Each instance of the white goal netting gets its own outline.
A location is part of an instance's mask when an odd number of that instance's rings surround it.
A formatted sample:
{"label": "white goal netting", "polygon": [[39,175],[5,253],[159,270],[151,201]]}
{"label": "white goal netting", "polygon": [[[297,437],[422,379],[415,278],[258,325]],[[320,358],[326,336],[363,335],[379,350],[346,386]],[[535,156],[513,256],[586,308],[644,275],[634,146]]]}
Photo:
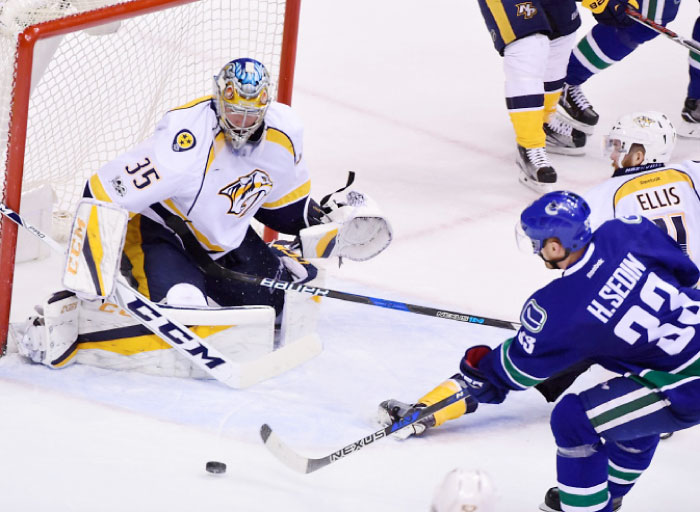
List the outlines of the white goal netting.
{"label": "white goal netting", "polygon": [[[38,41],[34,53],[27,127],[22,190],[49,183],[56,195],[54,214],[57,219],[70,218],[87,178],[103,164],[148,136],[158,120],[167,110],[212,92],[212,76],[229,60],[243,56],[256,58],[267,66],[276,84],[279,75],[285,11],[285,0],[202,0]],[[31,78],[17,75],[15,65],[18,35],[27,27],[41,22],[73,16],[110,5],[126,6],[141,3],[98,0],[8,0],[0,5],[0,185],[3,202],[6,194],[8,131],[17,84]]]}

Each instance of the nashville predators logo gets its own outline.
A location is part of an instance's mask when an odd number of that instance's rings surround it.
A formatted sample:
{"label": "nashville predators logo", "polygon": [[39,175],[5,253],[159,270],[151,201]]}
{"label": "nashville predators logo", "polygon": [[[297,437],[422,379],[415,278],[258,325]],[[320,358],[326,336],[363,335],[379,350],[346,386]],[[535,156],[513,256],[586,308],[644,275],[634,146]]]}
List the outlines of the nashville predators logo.
{"label": "nashville predators logo", "polygon": [[188,130],[185,129],[178,132],[173,141],[172,148],[174,151],[179,152],[186,151],[193,148],[196,144],[196,140],[193,134]]}
{"label": "nashville predators logo", "polygon": [[249,174],[240,178],[235,182],[227,185],[219,191],[219,194],[226,196],[231,200],[231,205],[227,213],[242,217],[252,207],[268,194],[272,188],[272,182],[268,174],[258,168]]}
{"label": "nashville predators logo", "polygon": [[516,4],[517,12],[517,16],[521,16],[526,19],[530,19],[534,17],[538,12],[536,7],[530,2],[524,2]]}
{"label": "nashville predators logo", "polygon": [[648,128],[652,126],[655,122],[654,120],[649,118],[649,117],[642,115],[643,116],[638,116],[634,118],[634,122],[638,125],[643,128]]}

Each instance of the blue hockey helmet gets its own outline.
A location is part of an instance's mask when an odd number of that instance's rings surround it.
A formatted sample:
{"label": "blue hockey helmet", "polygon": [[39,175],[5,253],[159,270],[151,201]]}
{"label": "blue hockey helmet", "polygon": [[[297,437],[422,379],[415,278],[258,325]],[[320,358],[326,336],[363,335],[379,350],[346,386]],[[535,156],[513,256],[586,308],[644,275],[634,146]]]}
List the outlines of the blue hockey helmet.
{"label": "blue hockey helmet", "polygon": [[554,191],[544,195],[535,201],[522,212],[520,219],[520,228],[530,241],[535,254],[540,253],[545,241],[550,238],[557,238],[567,252],[579,250],[591,240],[592,234],[589,219],[591,211],[590,207],[582,197],[572,192],[566,191]]}
{"label": "blue hockey helmet", "polygon": [[226,137],[236,150],[242,147],[250,137],[263,123],[265,114],[271,100],[270,96],[271,82],[270,76],[264,65],[258,61],[250,58],[239,58],[228,62],[214,78],[214,85],[213,98],[220,125]]}

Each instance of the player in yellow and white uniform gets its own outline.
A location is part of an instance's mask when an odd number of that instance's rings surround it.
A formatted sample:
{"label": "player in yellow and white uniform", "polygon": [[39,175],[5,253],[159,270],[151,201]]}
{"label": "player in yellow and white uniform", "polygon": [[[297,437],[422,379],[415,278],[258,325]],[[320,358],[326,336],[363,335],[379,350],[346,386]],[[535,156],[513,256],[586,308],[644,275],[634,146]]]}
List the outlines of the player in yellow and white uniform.
{"label": "player in yellow and white uniform", "polygon": [[249,225],[254,217],[278,231],[297,235],[301,229],[321,222],[321,212],[309,196],[310,177],[302,155],[302,125],[289,106],[272,102],[269,96],[270,79],[263,65],[251,59],[237,59],[226,65],[215,79],[214,96],[202,98],[168,112],[156,127],[154,134],[136,147],[103,166],[88,181],[85,194],[99,200],[114,202],[137,215],[130,221],[124,250],[136,287],[153,300],[205,306],[207,296],[220,305],[269,304],[281,309],[282,293],[273,294],[252,285],[224,283],[211,279],[197,269],[165,223],[168,217],[174,215],[184,219],[201,246],[224,266],[244,272],[287,280],[293,280],[271,248],[264,244]]}
{"label": "player in yellow and white uniform", "polygon": [[610,156],[614,170],[613,176],[584,194],[592,210],[590,226],[594,229],[607,220],[630,215],[639,215],[649,218],[661,229],[675,239],[696,264],[700,263],[700,197],[698,190],[700,183],[700,162],[688,160],[681,163],[666,164],[675,145],[676,132],[665,114],[651,111],[629,114],[621,117],[612,128],[605,140],[606,153]]}
{"label": "player in yellow and white uniform", "polygon": [[[317,303],[310,298],[286,298],[285,291],[218,277],[200,269],[202,249],[222,267],[250,275],[303,284],[315,278],[318,270],[296,251],[281,243],[267,245],[250,226],[253,218],[279,232],[296,236],[303,256],[315,258],[337,256],[360,261],[374,257],[391,243],[391,228],[376,204],[367,195],[346,187],[316,203],[310,196],[310,177],[303,156],[301,123],[290,107],[270,100],[271,79],[263,64],[248,57],[229,61],[214,78],[214,93],[167,112],[149,138],[97,170],[88,180],[83,196],[116,205],[131,213],[124,242],[121,271],[135,288],[153,301],[166,304],[188,324],[207,328],[210,334],[241,323],[241,318],[251,318],[267,351],[273,322],[283,345],[291,337],[303,338],[315,327]],[[189,375],[193,372],[172,357],[170,347],[111,306],[94,301],[85,301],[69,292],[58,292],[37,309],[41,314],[12,329],[20,352],[36,362],[59,368],[76,361],[113,368],[143,367],[165,375]],[[256,306],[274,310],[271,320],[258,321],[255,312],[225,311],[225,307]],[[229,347],[235,333],[224,336],[222,350],[238,355],[252,348]],[[238,328],[241,340],[249,345],[253,335]],[[188,232],[181,239],[171,227],[176,225]]]}

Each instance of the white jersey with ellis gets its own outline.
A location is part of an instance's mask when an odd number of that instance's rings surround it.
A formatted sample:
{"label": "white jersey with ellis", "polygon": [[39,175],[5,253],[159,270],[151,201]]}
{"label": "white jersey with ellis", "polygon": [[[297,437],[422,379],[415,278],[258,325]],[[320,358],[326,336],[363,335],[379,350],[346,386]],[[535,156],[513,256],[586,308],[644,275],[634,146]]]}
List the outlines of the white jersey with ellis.
{"label": "white jersey with ellis", "polygon": [[183,218],[202,246],[216,258],[240,245],[255,214],[261,209],[276,210],[308,198],[310,189],[309,173],[302,159],[302,125],[289,106],[272,102],[266,113],[264,130],[258,143],[248,143],[236,151],[226,141],[209,96],[169,111],[158,124],[153,135],[138,145],[100,168],[88,181],[89,193],[97,199],[116,203],[135,214],[140,213],[165,226],[164,217],[173,214]]}
{"label": "white jersey with ellis", "polygon": [[700,161],[688,161],[677,164],[655,164],[619,169],[613,176],[583,195],[591,208],[591,227],[594,231],[606,220],[632,215],[641,215],[651,220],[660,228],[678,242],[681,247],[696,264],[700,264],[700,196],[698,190],[700,186]]}

